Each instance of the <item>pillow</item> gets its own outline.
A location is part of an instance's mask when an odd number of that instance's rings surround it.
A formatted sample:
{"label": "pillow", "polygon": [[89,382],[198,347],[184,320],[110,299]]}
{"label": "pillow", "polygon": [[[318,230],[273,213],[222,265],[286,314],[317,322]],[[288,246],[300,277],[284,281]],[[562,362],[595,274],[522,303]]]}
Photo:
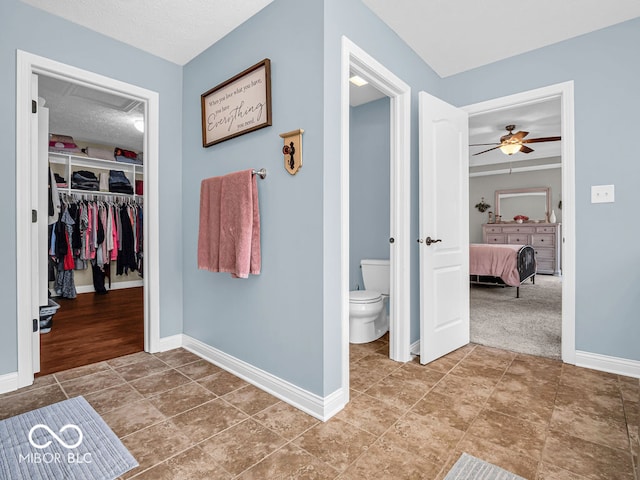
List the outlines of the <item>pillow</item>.
{"label": "pillow", "polygon": [[50,134],[49,137],[50,142],[54,142],[71,143],[75,144],[73,137],[66,135],[54,134]]}

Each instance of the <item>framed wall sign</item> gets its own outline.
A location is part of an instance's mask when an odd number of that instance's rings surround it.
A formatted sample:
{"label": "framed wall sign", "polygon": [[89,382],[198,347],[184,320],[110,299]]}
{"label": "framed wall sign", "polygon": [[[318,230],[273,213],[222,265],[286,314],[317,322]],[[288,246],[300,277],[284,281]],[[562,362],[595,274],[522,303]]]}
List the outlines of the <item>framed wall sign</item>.
{"label": "framed wall sign", "polygon": [[203,147],[207,147],[246,133],[268,126],[272,125],[271,105],[270,59],[265,59],[230,79],[220,84],[201,95],[202,131]]}

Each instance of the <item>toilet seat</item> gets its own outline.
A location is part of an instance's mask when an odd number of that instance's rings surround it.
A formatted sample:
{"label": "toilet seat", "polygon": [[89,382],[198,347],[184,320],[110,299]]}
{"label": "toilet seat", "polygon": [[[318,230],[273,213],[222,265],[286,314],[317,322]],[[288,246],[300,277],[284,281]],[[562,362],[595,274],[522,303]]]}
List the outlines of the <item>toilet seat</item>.
{"label": "toilet seat", "polygon": [[350,303],[355,304],[369,304],[376,303],[382,300],[382,296],[379,292],[368,290],[356,290],[354,291],[350,291],[349,299]]}

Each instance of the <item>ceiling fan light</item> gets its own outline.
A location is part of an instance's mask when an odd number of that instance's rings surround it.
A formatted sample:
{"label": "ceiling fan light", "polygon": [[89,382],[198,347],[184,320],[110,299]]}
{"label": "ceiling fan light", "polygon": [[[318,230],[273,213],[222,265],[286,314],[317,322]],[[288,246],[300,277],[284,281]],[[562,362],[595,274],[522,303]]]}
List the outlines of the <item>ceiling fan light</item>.
{"label": "ceiling fan light", "polygon": [[518,143],[507,143],[505,144],[504,144],[499,147],[502,152],[507,155],[511,155],[521,150],[522,145]]}

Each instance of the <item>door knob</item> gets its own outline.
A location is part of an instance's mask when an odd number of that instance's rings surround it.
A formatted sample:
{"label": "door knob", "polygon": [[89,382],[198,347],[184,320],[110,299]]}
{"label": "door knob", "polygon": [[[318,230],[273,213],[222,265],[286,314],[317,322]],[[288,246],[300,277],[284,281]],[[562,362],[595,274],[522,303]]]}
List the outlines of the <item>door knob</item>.
{"label": "door knob", "polygon": [[426,245],[429,246],[433,243],[437,243],[443,241],[440,239],[435,239],[435,240],[428,236],[425,240]]}

